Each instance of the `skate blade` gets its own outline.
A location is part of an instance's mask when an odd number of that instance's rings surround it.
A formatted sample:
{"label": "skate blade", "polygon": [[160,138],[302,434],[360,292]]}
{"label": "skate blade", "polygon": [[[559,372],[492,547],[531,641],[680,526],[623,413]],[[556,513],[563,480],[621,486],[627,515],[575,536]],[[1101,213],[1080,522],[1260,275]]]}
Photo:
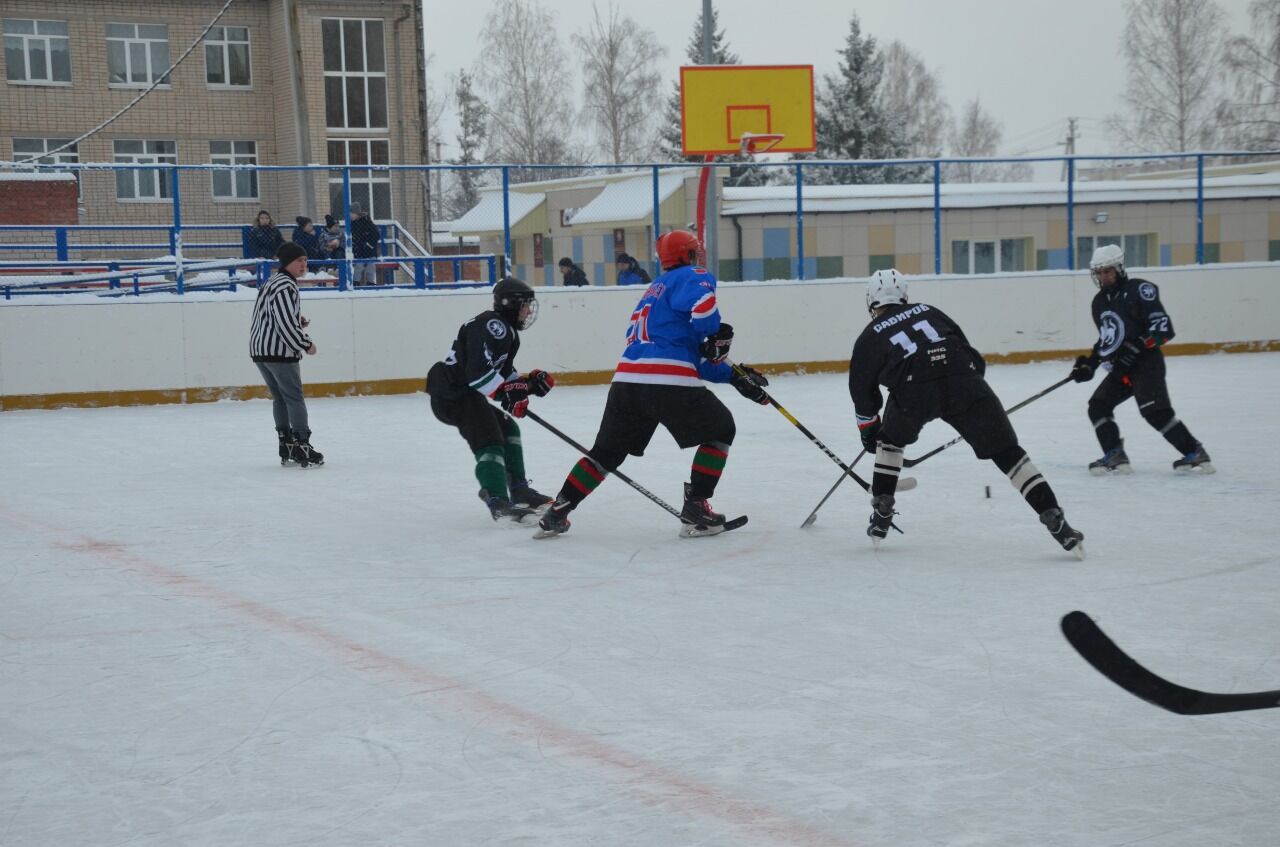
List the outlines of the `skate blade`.
{"label": "skate blade", "polygon": [[1077,560],[1082,561],[1086,559],[1086,553],[1083,540],[1068,551],[1074,555]]}
{"label": "skate blade", "polygon": [[567,530],[547,530],[539,526],[531,537],[536,540],[540,540],[557,537]]}
{"label": "skate blade", "polygon": [[1216,469],[1208,461],[1197,466],[1188,466],[1180,467],[1176,469],[1178,473],[1187,474],[1202,474],[1207,475],[1215,473]]}
{"label": "skate blade", "polygon": [[1121,475],[1133,474],[1133,470],[1131,464],[1126,464],[1111,468],[1089,468],[1090,474],[1094,476]]}
{"label": "skate blade", "polygon": [[724,525],[711,526],[693,525],[682,525],[678,537],[685,538],[701,537],[722,534],[725,530]]}

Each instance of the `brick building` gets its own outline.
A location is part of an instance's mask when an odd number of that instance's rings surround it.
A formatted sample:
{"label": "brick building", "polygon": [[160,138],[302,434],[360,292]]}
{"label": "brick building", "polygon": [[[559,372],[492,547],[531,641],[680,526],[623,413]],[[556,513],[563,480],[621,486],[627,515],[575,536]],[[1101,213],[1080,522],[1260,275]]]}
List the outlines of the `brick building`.
{"label": "brick building", "polygon": [[[204,39],[161,85],[107,128],[43,162],[301,165],[415,164],[424,162],[421,4],[373,0],[236,0]],[[21,160],[43,154],[95,127],[130,102],[190,46],[223,6],[222,0],[5,0],[0,10],[4,41],[5,83],[0,89],[0,159]],[[318,219],[341,205],[341,172],[315,171],[182,171],[179,186],[183,224],[246,223],[263,207],[285,228],[300,214]],[[173,217],[172,184],[166,171],[82,171],[80,175],[80,224],[170,224]],[[353,170],[351,194],[380,220],[398,220],[413,234],[425,230],[424,195],[417,173]]]}

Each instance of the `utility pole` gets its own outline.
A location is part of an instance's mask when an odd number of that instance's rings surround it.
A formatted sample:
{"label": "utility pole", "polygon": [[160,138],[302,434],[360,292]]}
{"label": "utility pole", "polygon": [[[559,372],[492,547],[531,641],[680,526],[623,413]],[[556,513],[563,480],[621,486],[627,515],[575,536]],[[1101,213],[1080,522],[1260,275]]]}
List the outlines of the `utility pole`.
{"label": "utility pole", "polygon": [[[438,170],[435,173],[435,181],[436,183],[434,195],[436,217],[443,217],[442,171]],[[434,164],[438,166],[443,164],[442,151],[443,142],[437,139],[435,142],[436,149],[435,154]]]}
{"label": "utility pole", "polygon": [[[1063,143],[1065,156],[1073,156],[1076,152],[1076,147],[1075,143],[1079,135],[1077,134],[1078,124],[1078,118],[1070,116],[1067,120],[1067,135]],[[1067,178],[1067,162],[1064,160],[1061,179],[1065,182]]]}
{"label": "utility pole", "polygon": [[[707,184],[706,201],[703,218],[706,232],[697,233],[704,246],[707,266],[713,275],[719,274],[718,261],[718,194],[713,157],[708,156],[704,167],[711,169],[710,177]],[[713,61],[713,21],[711,0],[702,0],[702,63],[709,66]]]}

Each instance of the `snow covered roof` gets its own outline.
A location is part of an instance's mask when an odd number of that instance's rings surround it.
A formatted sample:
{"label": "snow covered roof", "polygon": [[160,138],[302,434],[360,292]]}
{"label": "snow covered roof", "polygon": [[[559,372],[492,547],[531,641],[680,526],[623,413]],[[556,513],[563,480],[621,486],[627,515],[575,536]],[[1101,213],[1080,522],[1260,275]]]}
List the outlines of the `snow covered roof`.
{"label": "snow covered roof", "polygon": [[[803,196],[805,212],[853,212],[933,209],[933,187],[931,183],[922,184],[805,186]],[[1065,205],[1067,192],[1066,183],[984,183],[980,184],[944,184],[940,186],[941,204],[947,209],[1022,206]],[[1143,202],[1195,201],[1196,183],[1194,178],[1120,181],[1078,181],[1074,188],[1074,203],[1079,204]],[[722,215],[795,214],[795,188],[791,186],[765,186],[761,187],[726,187],[723,192]],[[1205,199],[1232,199],[1280,196],[1280,172],[1204,179]]]}
{"label": "snow covered roof", "polygon": [[69,172],[31,171],[14,171],[0,168],[0,181],[74,181],[76,178],[74,174]]}
{"label": "snow covered roof", "polygon": [[[452,223],[451,230],[454,235],[480,234],[503,230],[503,203],[501,189],[489,189],[482,192],[478,204]],[[545,193],[528,193],[512,190],[509,194],[509,224],[514,228],[516,224],[544,204],[546,197]]]}
{"label": "snow covered roof", "polygon": [[[573,216],[571,224],[575,226],[594,223],[612,223],[647,220],[653,215],[653,180],[651,174],[646,173],[627,180],[608,184],[597,196],[584,206]],[[683,169],[676,171],[662,171],[658,179],[658,193],[659,203],[664,202],[683,186],[688,170]]]}

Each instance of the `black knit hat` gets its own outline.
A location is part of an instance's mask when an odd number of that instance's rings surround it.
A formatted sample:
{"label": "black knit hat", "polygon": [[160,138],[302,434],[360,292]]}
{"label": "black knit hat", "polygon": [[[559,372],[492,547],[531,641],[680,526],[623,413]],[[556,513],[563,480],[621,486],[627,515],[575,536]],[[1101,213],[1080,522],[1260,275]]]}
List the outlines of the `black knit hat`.
{"label": "black knit hat", "polygon": [[297,216],[295,219],[297,227],[301,228],[302,227],[309,223],[312,223],[312,219],[308,217],[304,216]]}
{"label": "black knit hat", "polygon": [[568,257],[562,257],[557,264],[561,267],[572,267],[574,264],[572,260]]}
{"label": "black knit hat", "polygon": [[285,267],[300,258],[306,257],[307,253],[302,247],[295,243],[291,242],[286,242],[277,250],[276,257],[281,267]]}

